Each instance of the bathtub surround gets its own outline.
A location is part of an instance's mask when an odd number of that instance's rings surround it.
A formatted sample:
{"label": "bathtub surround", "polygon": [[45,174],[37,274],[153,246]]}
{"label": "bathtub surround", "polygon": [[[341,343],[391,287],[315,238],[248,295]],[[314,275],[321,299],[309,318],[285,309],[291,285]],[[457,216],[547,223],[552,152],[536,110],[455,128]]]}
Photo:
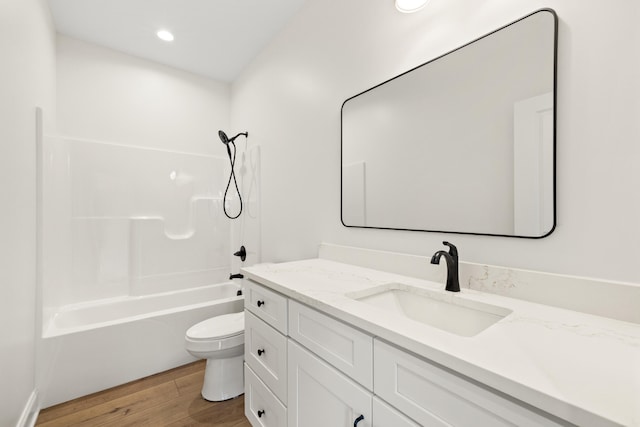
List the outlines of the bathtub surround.
{"label": "bathtub surround", "polygon": [[221,157],[59,137],[46,137],[44,141],[44,199],[42,208],[44,215],[44,267],[47,272],[43,285],[43,302],[45,310],[66,305],[107,298],[150,294],[200,286],[227,280],[231,261],[230,223],[223,215],[221,195],[225,186],[226,159]]}

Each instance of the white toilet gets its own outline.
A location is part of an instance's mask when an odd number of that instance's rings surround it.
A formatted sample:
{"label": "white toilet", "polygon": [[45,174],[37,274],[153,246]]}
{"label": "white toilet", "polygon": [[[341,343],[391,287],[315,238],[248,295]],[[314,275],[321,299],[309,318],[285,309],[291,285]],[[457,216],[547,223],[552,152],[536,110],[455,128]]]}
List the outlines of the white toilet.
{"label": "white toilet", "polygon": [[244,351],[244,312],[218,316],[199,322],[187,330],[185,338],[187,351],[195,357],[207,359],[204,382],[201,394],[207,401],[222,401],[236,397],[244,393],[244,373],[243,369]]}

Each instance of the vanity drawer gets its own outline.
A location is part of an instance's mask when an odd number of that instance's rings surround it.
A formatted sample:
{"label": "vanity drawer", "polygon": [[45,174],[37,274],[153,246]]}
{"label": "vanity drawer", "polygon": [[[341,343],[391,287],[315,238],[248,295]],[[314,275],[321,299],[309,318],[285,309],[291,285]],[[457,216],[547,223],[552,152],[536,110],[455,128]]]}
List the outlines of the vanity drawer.
{"label": "vanity drawer", "polygon": [[374,345],[374,356],[375,394],[379,396],[422,425],[429,426],[466,426],[473,425],[530,427],[535,426],[557,426],[561,425],[517,403],[424,360],[393,347],[376,339]]}
{"label": "vanity drawer", "polygon": [[287,335],[287,298],[248,279],[245,283],[245,308],[273,327],[284,335]]}
{"label": "vanity drawer", "polygon": [[281,401],[286,404],[287,396],[286,388],[287,384],[287,338],[249,312],[245,310],[245,361],[250,367]]}
{"label": "vanity drawer", "polygon": [[289,336],[368,389],[373,391],[373,338],[364,333],[308,307],[294,301],[289,300]]}
{"label": "vanity drawer", "polygon": [[287,425],[287,409],[256,375],[245,362],[245,416],[250,420],[252,427],[281,427]]}

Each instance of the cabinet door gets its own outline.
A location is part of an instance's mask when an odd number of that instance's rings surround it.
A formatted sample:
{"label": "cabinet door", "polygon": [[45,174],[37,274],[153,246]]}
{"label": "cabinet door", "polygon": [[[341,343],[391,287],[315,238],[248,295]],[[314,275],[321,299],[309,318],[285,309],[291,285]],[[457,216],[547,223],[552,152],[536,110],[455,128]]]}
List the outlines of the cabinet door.
{"label": "cabinet door", "polygon": [[417,357],[376,339],[374,343],[374,362],[375,394],[424,426],[436,426],[449,425],[453,426],[530,427],[557,427],[563,424],[543,415],[533,408],[527,407],[491,390],[440,367],[428,361]]}
{"label": "cabinet door", "polygon": [[352,427],[358,418],[357,427],[371,427],[372,401],[372,395],[366,390],[320,359],[289,339],[288,344],[288,403],[288,427]]}

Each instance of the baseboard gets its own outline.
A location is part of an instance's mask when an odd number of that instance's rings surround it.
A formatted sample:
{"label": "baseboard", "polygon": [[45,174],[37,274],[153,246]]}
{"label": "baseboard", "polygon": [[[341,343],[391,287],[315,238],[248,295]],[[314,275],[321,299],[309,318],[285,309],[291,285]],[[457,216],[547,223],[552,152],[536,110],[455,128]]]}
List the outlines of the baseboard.
{"label": "baseboard", "polygon": [[32,427],[35,425],[39,412],[38,397],[38,393],[36,389],[31,394],[28,400],[16,425],[16,427]]}

